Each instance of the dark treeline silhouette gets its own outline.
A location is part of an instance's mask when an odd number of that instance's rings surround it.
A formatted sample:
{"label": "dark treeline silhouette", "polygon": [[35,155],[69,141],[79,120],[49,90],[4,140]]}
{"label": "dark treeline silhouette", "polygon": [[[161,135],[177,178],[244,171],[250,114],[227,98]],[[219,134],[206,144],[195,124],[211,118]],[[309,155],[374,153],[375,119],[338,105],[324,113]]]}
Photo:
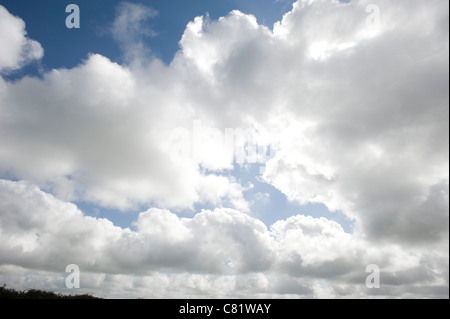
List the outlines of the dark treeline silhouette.
{"label": "dark treeline silhouette", "polygon": [[31,289],[24,291],[19,291],[6,287],[6,285],[0,286],[0,299],[102,299],[89,294],[73,295],[69,295],[57,294],[53,292],[39,290],[35,289]]}

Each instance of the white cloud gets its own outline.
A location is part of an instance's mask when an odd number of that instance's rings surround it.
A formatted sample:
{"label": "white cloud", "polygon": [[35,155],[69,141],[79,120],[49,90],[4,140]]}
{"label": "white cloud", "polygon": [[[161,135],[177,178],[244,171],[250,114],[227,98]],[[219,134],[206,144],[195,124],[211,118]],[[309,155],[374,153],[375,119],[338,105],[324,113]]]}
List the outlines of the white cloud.
{"label": "white cloud", "polygon": [[[0,233],[2,262],[0,266],[0,277],[5,283],[20,287],[31,284],[64,292],[65,265],[74,263],[80,266],[83,289],[101,296],[172,297],[226,296],[267,297],[298,296],[320,296],[325,286],[335,296],[360,296],[365,294],[365,266],[371,262],[383,265],[384,286],[394,287],[392,292],[386,287],[381,294],[387,296],[407,296],[411,285],[422,291],[437,289],[435,295],[440,297],[439,288],[448,285],[448,268],[445,263],[448,258],[448,245],[430,254],[428,249],[400,249],[397,245],[385,244],[374,245],[357,236],[345,233],[339,224],[322,218],[318,219],[299,215],[276,223],[269,229],[260,221],[238,211],[227,209],[200,212],[191,218],[180,218],[169,211],[153,208],[140,214],[134,225],[136,230],[118,228],[107,220],[85,216],[75,205],[61,201],[28,183],[0,180]],[[159,283],[158,290],[154,291],[154,282]],[[170,294],[173,290],[179,291],[176,295]]]}
{"label": "white cloud", "polygon": [[[301,203],[322,201],[332,210],[341,210],[352,218],[356,218],[366,235],[375,239],[382,238],[410,243],[438,241],[448,235],[448,205],[444,203],[448,193],[448,108],[448,92],[442,88],[448,84],[448,61],[448,29],[442,27],[448,16],[445,12],[446,3],[438,1],[425,4],[416,0],[406,6],[401,3],[376,2],[380,9],[381,29],[376,37],[363,37],[366,2],[351,2],[345,5],[323,1],[312,1],[299,3],[275,28],[287,41],[296,39],[289,44],[298,48],[297,63],[292,63],[291,73],[297,81],[283,81],[281,85],[291,94],[286,98],[287,128],[280,128],[277,139],[281,141],[277,154],[268,164],[264,177],[290,198]],[[355,44],[344,50],[329,51],[326,58],[315,61],[308,58],[308,48],[322,42],[324,49],[351,42]],[[438,188],[441,194],[433,198],[434,208],[426,206],[431,192]],[[431,20],[423,16],[434,16]],[[437,222],[433,227],[430,220]]]}
{"label": "white cloud", "polygon": [[120,2],[116,8],[116,16],[113,22],[110,30],[114,38],[124,52],[126,58],[131,60],[140,58],[144,58],[150,55],[150,48],[145,43],[144,39],[147,37],[153,37],[157,36],[157,32],[147,26],[146,21],[158,15],[158,11],[146,6],[142,4],[137,4],[129,2]]}
{"label": "white cloud", "polygon": [[180,271],[188,269],[215,273],[225,272],[224,260],[232,260],[234,269],[240,272],[252,271],[256,269],[265,269],[270,266],[270,242],[267,230],[263,223],[246,215],[230,209],[218,209],[214,211],[204,211],[189,219],[180,219],[168,210],[152,209],[140,214],[135,224],[137,231],[115,227],[109,220],[87,217],[72,204],[63,202],[25,182],[0,181],[1,193],[2,258],[2,262],[8,264],[18,263],[23,266],[40,267],[44,264],[53,270],[63,267],[65,263],[75,263],[90,270],[101,270],[109,272],[132,271],[145,274],[154,269]]}
{"label": "white cloud", "polygon": [[[272,30],[257,24],[255,17],[235,11],[216,21],[198,17],[188,24],[180,42],[180,50],[170,65],[133,54],[129,65],[120,65],[94,53],[75,68],[52,70],[41,79],[26,77],[13,83],[0,79],[0,173],[28,182],[0,181],[2,278],[14,281],[12,274],[25,273],[33,282],[43,268],[53,274],[71,263],[78,263],[93,279],[95,289],[105,284],[116,295],[125,295],[131,289],[153,296],[165,296],[175,286],[180,296],[281,296],[346,297],[383,296],[448,297],[448,16],[448,1],[378,1],[381,27],[373,34],[366,24],[368,0],[345,3],[318,0],[298,2]],[[340,225],[327,219],[296,216],[276,223],[269,229],[251,216],[251,205],[242,195],[252,185],[240,185],[235,177],[226,175],[234,166],[223,148],[222,135],[207,134],[201,138],[202,151],[196,156],[173,156],[174,131],[181,128],[191,155],[195,147],[193,123],[198,120],[225,133],[227,128],[257,128],[262,145],[273,144],[277,152],[267,163],[263,178],[286,195],[290,201],[324,203],[331,210],[340,210],[356,221],[354,234],[346,234]],[[113,33],[126,52],[143,52],[136,44],[146,35],[138,27],[156,12],[124,3],[118,11]],[[139,215],[134,230],[115,227],[107,220],[87,217],[70,202],[79,200],[124,210],[141,205],[153,207]],[[34,58],[42,57],[42,51],[22,49],[27,40],[23,23],[0,7],[0,12],[17,32],[10,50],[1,53],[0,68],[13,69]],[[379,264],[386,282],[382,289],[368,291],[364,285],[366,264]],[[184,219],[172,213],[180,209],[191,209],[198,203],[218,207]],[[132,43],[127,43],[119,25],[132,33]],[[162,289],[151,294],[146,287],[157,283]]]}
{"label": "white cloud", "polygon": [[[2,115],[2,142],[1,151],[5,153],[0,162],[2,171],[12,171],[19,176],[36,181],[64,199],[71,200],[87,200],[104,206],[124,209],[152,201],[168,207],[191,207],[194,202],[210,201],[219,206],[222,196],[242,209],[246,204],[242,196],[242,187],[227,177],[202,175],[193,158],[187,158],[180,162],[173,162],[169,147],[165,147],[171,131],[175,129],[171,121],[189,122],[189,118],[184,118],[186,112],[178,101],[170,108],[162,108],[171,98],[147,81],[137,76],[129,68],[123,67],[99,55],[91,55],[81,66],[70,70],[55,70],[45,75],[44,79],[25,78],[13,85],[6,85],[2,108],[7,108]],[[167,112],[175,112],[167,120]],[[215,194],[208,190],[216,190]],[[209,150],[214,153],[214,148]]]}
{"label": "white cloud", "polygon": [[42,58],[44,52],[42,47],[39,42],[28,38],[25,29],[25,24],[23,20],[14,16],[4,7],[0,5],[0,46],[2,49],[0,53],[0,72],[6,72],[16,70],[20,68],[24,65],[34,60]]}

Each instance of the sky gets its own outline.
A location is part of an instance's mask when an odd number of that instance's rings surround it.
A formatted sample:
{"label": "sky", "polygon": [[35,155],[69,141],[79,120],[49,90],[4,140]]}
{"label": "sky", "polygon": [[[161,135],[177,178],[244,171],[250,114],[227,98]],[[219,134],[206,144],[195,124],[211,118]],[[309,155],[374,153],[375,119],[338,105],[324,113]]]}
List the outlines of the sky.
{"label": "sky", "polygon": [[[66,284],[66,265],[76,264],[80,270],[80,287],[76,292],[111,298],[449,298],[449,93],[448,0],[373,1],[302,0],[154,1],[22,1],[0,0],[0,283],[16,289],[44,289],[73,294]],[[73,2],[79,6],[79,28],[68,28],[66,7]],[[380,287],[367,286],[369,264],[379,267]]]}

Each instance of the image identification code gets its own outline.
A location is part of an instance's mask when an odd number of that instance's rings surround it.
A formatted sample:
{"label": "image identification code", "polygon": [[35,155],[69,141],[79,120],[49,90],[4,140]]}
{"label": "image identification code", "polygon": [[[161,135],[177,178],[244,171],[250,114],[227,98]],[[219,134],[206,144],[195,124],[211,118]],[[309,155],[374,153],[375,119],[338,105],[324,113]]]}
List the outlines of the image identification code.
{"label": "image identification code", "polygon": [[270,310],[271,304],[245,304],[241,303],[237,304],[231,304],[227,303],[222,307],[218,307],[202,305],[191,305],[190,306],[188,302],[186,305],[182,305],[179,310],[179,314],[203,314],[208,317],[215,312],[222,312],[226,314],[268,314]]}

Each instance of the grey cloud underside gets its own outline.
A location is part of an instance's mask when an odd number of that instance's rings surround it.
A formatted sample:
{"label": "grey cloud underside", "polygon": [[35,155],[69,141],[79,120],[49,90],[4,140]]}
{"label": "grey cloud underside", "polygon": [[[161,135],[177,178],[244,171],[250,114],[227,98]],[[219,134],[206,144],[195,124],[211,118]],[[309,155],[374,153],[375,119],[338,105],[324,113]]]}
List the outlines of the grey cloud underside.
{"label": "grey cloud underside", "polygon": [[[36,280],[38,271],[61,271],[73,258],[88,271],[94,282],[116,289],[130,273],[162,287],[182,287],[183,295],[208,293],[217,296],[246,294],[316,296],[385,296],[448,297],[448,240],[449,226],[448,137],[449,122],[448,103],[448,1],[376,1],[380,11],[380,27],[375,30],[366,24],[368,1],[334,2],[320,0],[299,2],[271,29],[258,24],[255,17],[235,11],[216,21],[198,17],[188,24],[180,42],[180,49],[169,66],[162,63],[142,47],[144,37],[153,35],[151,29],[140,29],[156,12],[138,5],[121,4],[111,30],[129,62],[121,66],[100,55],[91,54],[75,68],[53,70],[38,78],[26,77],[13,83],[0,78],[0,173],[24,182],[1,181],[0,227],[2,239],[0,275],[23,272]],[[261,145],[273,145],[274,151],[260,179],[280,190],[291,202],[324,204],[332,211],[339,210],[355,221],[354,233],[346,234],[338,224],[326,220],[295,216],[267,227],[255,218],[243,193],[250,188],[227,174],[234,164],[225,154],[219,137],[206,134],[200,142],[208,147],[195,159],[174,157],[172,140],[175,129],[184,128],[191,136],[194,119],[224,132],[226,128],[256,128]],[[0,6],[1,23],[6,24],[16,40],[0,56],[0,72],[16,69],[43,54],[42,47],[26,37],[24,24]],[[156,207],[140,214],[133,230],[114,227],[109,221],[87,217],[69,202],[81,201],[124,210],[141,206]],[[366,264],[380,264],[384,286],[378,290],[367,290],[364,285]],[[182,220],[171,212],[205,204],[218,208]],[[143,289],[136,278],[133,285],[139,292]],[[168,279],[164,272],[177,274]],[[214,290],[213,283],[223,291]]]}
{"label": "grey cloud underside", "polygon": [[[41,271],[58,273],[75,260],[83,271],[83,276],[101,277],[99,283],[109,284],[104,279],[119,276],[119,280],[128,280],[132,277],[153,278],[159,274],[171,274],[175,276],[185,276],[189,273],[210,277],[227,276],[237,292],[247,289],[251,294],[297,295],[314,296],[314,281],[325,280],[336,296],[355,296],[364,291],[365,266],[373,261],[382,264],[385,269],[382,273],[383,284],[394,287],[399,296],[410,292],[396,287],[420,286],[423,290],[438,289],[443,283],[440,278],[448,275],[445,258],[436,254],[443,253],[445,246],[435,250],[435,255],[427,255],[428,249],[416,250],[395,249],[388,245],[373,246],[368,242],[344,232],[339,224],[325,219],[316,219],[299,215],[276,223],[269,229],[260,221],[240,212],[229,209],[217,209],[213,211],[204,211],[191,218],[180,218],[166,210],[152,209],[140,214],[134,225],[134,230],[117,227],[107,220],[87,217],[72,204],[61,201],[27,183],[0,180],[0,208],[2,212],[0,226],[2,273],[7,273],[8,265],[19,266],[31,273]],[[411,252],[420,253],[421,258],[411,257]],[[392,295],[389,291],[383,290],[382,295]],[[353,287],[353,292],[349,292],[347,287]],[[392,260],[394,256],[402,261]]]}

